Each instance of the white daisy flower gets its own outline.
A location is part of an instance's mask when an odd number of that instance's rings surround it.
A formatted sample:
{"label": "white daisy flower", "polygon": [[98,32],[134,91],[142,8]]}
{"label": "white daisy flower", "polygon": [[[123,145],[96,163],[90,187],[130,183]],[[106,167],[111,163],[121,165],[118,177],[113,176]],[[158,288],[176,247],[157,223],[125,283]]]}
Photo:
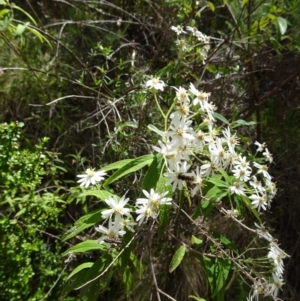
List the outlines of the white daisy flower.
{"label": "white daisy flower", "polygon": [[155,90],[159,90],[163,91],[164,89],[165,84],[161,79],[160,81],[159,77],[152,77],[151,79],[146,82],[146,86],[150,88]]}
{"label": "white daisy flower", "polygon": [[95,185],[96,182],[99,182],[103,180],[106,173],[105,171],[94,171],[94,169],[92,169],[88,168],[85,172],[85,174],[79,175],[76,176],[80,178],[77,182],[78,183],[80,183],[80,186],[85,186],[86,189],[90,184]]}
{"label": "white daisy flower", "polygon": [[102,218],[106,219],[106,218],[110,217],[111,218],[113,214],[118,218],[121,219],[121,216],[125,215],[128,216],[130,215],[130,208],[125,208],[125,205],[128,203],[129,199],[124,196],[119,200],[114,196],[110,197],[106,200],[105,201],[110,208],[111,206],[111,209],[107,209],[103,211],[102,212]]}

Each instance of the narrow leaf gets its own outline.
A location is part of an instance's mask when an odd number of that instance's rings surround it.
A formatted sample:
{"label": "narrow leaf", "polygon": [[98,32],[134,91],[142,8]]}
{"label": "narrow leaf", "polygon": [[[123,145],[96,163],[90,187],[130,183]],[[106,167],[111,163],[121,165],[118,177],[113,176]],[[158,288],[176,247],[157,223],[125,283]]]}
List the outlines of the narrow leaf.
{"label": "narrow leaf", "polygon": [[191,243],[192,245],[196,244],[197,245],[201,245],[203,242],[203,240],[198,238],[193,235],[192,234]]}
{"label": "narrow leaf", "polygon": [[146,127],[149,129],[149,130],[154,132],[160,136],[163,137],[165,136],[165,132],[164,132],[160,130],[156,127],[153,125],[151,124]]}
{"label": "narrow leaf", "polygon": [[171,210],[171,206],[169,205],[165,205],[160,207],[159,222],[158,237],[161,237],[165,231],[169,223]]}
{"label": "narrow leaf", "polygon": [[174,65],[170,64],[166,66],[159,70],[156,74],[156,76],[160,77],[168,73],[174,69]]}
{"label": "narrow leaf", "polygon": [[48,39],[37,31],[37,30],[29,26],[28,29],[31,33],[35,35],[40,41],[42,44],[45,40],[46,42],[52,49],[52,46]]}
{"label": "narrow leaf", "polygon": [[123,275],[123,282],[125,286],[126,290],[126,296],[128,297],[131,291],[132,291],[133,285],[133,277],[131,272],[128,266],[127,267],[124,272]]}
{"label": "narrow leaf", "polygon": [[147,172],[143,181],[142,187],[146,190],[150,190],[151,188],[155,188],[158,181],[160,177],[162,168],[163,168],[164,164],[164,158],[161,154],[156,156],[155,156]]}
{"label": "narrow leaf", "polygon": [[28,17],[32,22],[36,27],[37,25],[37,23],[36,22],[31,15],[24,10],[20,7],[14,4],[12,4],[12,6],[13,8],[18,10],[20,11]]}
{"label": "narrow leaf", "polygon": [[179,266],[183,259],[186,251],[186,246],[184,245],[182,245],[176,252],[173,257],[169,266],[169,272],[171,273]]}
{"label": "narrow leaf", "polygon": [[141,279],[143,272],[143,266],[141,262],[135,255],[132,251],[130,254],[130,258],[140,278]]}
{"label": "narrow leaf", "polygon": [[255,125],[258,123],[254,121],[247,122],[243,120],[239,119],[240,120],[235,121],[233,124],[232,128],[234,128],[242,126],[248,126]]}
{"label": "narrow leaf", "polygon": [[216,177],[212,177],[208,179],[207,182],[209,182],[213,184],[218,187],[223,188],[229,188],[229,184]]}
{"label": "narrow leaf", "polygon": [[22,208],[17,214],[16,212],[15,218],[21,215],[26,212],[26,208]]}
{"label": "narrow leaf", "polygon": [[214,112],[213,115],[215,117],[224,123],[228,125],[230,125],[229,121],[223,116],[221,114]]}
{"label": "narrow leaf", "polygon": [[215,10],[215,7],[213,3],[211,1],[207,1],[207,3],[212,12],[216,11]]}
{"label": "narrow leaf", "polygon": [[239,253],[238,248],[228,239],[224,236],[218,233],[214,232],[213,234],[214,238],[221,242],[223,244],[227,246],[228,247],[238,255]]}
{"label": "narrow leaf", "polygon": [[[85,283],[90,282],[88,281],[95,280],[85,285],[81,290],[80,294],[83,298],[83,296],[87,296],[89,301],[90,300],[97,300],[99,288],[101,287],[99,285],[100,283],[99,279],[95,279],[97,276],[103,272],[109,263],[110,259],[111,261],[111,256],[107,255],[108,256],[100,256],[95,262],[92,266],[87,272],[85,278]],[[100,279],[102,280],[101,282],[103,282],[104,278]]]}
{"label": "narrow leaf", "polygon": [[231,263],[229,259],[216,259],[215,265],[214,268],[215,288],[213,296],[218,296],[219,300],[223,300],[224,292],[225,294],[226,281],[228,277],[230,269],[231,269]]}
{"label": "narrow leaf", "polygon": [[88,228],[100,222],[102,219],[101,213],[102,209],[98,209],[89,213],[84,216],[82,216],[79,220],[75,222],[75,227],[67,232],[65,236],[63,237],[62,241],[65,241],[75,236],[87,228]]}
{"label": "narrow leaf", "polygon": [[105,190],[89,190],[84,192],[79,195],[80,199],[81,197],[90,196],[94,196],[103,201],[107,199],[112,196],[113,196],[113,194]]}
{"label": "narrow leaf", "polygon": [[134,159],[127,159],[119,161],[118,161],[111,164],[107,165],[101,168],[103,169],[100,170],[107,171],[117,169],[119,169],[131,162]]}
{"label": "narrow leaf", "polygon": [[79,272],[75,274],[72,278],[68,279],[68,280],[65,286],[62,291],[62,299],[60,300],[64,300],[67,298],[65,298],[72,290],[81,285],[85,282],[84,281],[87,271],[84,269]]}
{"label": "narrow leaf", "polygon": [[87,262],[85,263],[84,263],[75,268],[70,274],[67,278],[67,280],[74,276],[76,274],[80,272],[81,270],[89,268],[95,263],[91,262]]}
{"label": "narrow leaf", "polygon": [[141,169],[145,166],[151,164],[154,158],[155,157],[151,154],[149,155],[145,155],[133,160],[132,161],[121,168],[108,178],[103,184],[104,187],[117,180],[118,179],[123,177],[129,174]]}
{"label": "narrow leaf", "polygon": [[104,250],[105,248],[106,247],[102,244],[100,244],[95,240],[89,240],[82,242],[70,248],[61,255],[65,256],[68,255],[70,253],[83,253],[91,251],[100,250]]}

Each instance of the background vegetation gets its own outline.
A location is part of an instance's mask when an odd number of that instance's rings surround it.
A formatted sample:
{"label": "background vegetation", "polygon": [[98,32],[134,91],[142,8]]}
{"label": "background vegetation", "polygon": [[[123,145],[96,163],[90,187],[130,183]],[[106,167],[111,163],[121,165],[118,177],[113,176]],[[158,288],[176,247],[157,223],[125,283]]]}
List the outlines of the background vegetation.
{"label": "background vegetation", "polygon": [[[212,94],[212,99],[222,113],[229,118],[236,107],[240,118],[258,121],[257,127],[247,131],[252,140],[265,141],[273,154],[275,163],[271,171],[280,190],[271,212],[267,213],[283,249],[292,257],[286,261],[286,284],[281,296],[283,300],[300,300],[299,224],[300,208],[298,197],[300,193],[299,118],[300,61],[299,56],[300,39],[299,30],[300,0],[198,1],[189,0],[125,1],[49,1],[14,1],[16,8],[0,0],[0,122],[0,193],[1,197],[0,244],[0,288],[3,293],[2,300],[59,300],[63,285],[70,270],[84,259],[79,257],[65,263],[60,254],[69,246],[59,238],[84,213],[97,208],[97,202],[88,197],[81,203],[76,198],[80,191],[75,182],[76,176],[89,166],[101,166],[121,159],[142,155],[151,148],[146,141],[156,141],[143,125],[156,120],[156,114],[140,87],[147,75],[155,74],[165,66],[178,66],[178,58],[174,49],[175,34],[169,29],[173,25],[192,25],[213,38],[210,53],[205,65],[195,63],[188,74],[181,71],[180,67],[173,71],[180,75],[180,84],[191,82]],[[110,293],[104,292],[98,299],[122,300],[123,286],[117,278],[111,280]],[[181,286],[180,280],[161,274],[166,290],[171,284]],[[121,187],[113,187],[120,195],[133,185],[131,179]],[[162,78],[172,84],[175,79],[171,72],[161,72]],[[229,295],[231,300],[244,300],[248,292]],[[62,300],[79,300],[76,290]],[[145,287],[141,286],[135,300],[142,300]],[[92,230],[76,240],[83,240],[94,235]],[[195,269],[194,273],[200,280],[197,286],[205,286]],[[36,25],[24,11],[37,21]]]}

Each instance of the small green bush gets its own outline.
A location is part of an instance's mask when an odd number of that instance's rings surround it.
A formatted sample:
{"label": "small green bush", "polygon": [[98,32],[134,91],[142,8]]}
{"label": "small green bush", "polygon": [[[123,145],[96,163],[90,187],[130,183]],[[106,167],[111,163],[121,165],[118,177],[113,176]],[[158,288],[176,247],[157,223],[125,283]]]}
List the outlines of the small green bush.
{"label": "small green bush", "polygon": [[[62,227],[59,221],[59,216],[64,206],[64,202],[56,196],[54,191],[44,188],[46,179],[56,169],[52,159],[47,156],[44,147],[47,138],[43,138],[39,144],[30,149],[23,148],[21,143],[23,123],[13,122],[9,124],[0,124],[0,208],[1,212],[0,227],[0,280],[1,300],[5,301],[26,300],[31,301],[40,300],[46,295],[60,275],[63,268],[60,255],[61,251],[60,241],[57,236]],[[57,300],[56,290],[51,290],[50,295],[52,300]]]}

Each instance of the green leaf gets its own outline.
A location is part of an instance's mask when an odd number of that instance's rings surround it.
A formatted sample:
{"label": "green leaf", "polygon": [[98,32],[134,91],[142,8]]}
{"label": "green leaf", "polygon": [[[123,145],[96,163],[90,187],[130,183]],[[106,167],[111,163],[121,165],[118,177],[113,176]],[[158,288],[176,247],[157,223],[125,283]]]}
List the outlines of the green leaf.
{"label": "green leaf", "polygon": [[153,125],[151,124],[146,127],[149,129],[149,130],[154,132],[160,136],[162,137],[166,134],[164,132],[160,130],[156,127]]}
{"label": "green leaf", "polygon": [[28,25],[28,30],[37,37],[40,41],[42,44],[45,41],[52,49],[52,46],[48,39],[40,33],[35,29],[29,26]]}
{"label": "green leaf", "polygon": [[151,164],[154,158],[154,155],[150,154],[149,155],[145,155],[133,160],[121,168],[107,179],[103,184],[104,187],[110,184],[120,178],[124,177],[129,174],[137,171],[138,170],[139,170],[145,166]]}
{"label": "green leaf", "polygon": [[132,292],[133,284],[133,277],[129,267],[127,266],[123,274],[123,277],[122,277],[124,285],[125,285],[126,291],[126,296],[128,297],[131,292]]}
{"label": "green leaf", "polygon": [[228,125],[230,125],[229,121],[222,115],[218,113],[214,112],[213,113],[214,118],[215,117],[224,123]]}
{"label": "green leaf", "polygon": [[171,210],[171,206],[169,205],[164,205],[160,206],[159,222],[158,237],[161,237],[164,233],[169,223]]}
{"label": "green leaf", "polygon": [[211,73],[215,74],[217,71],[217,70],[216,66],[212,65],[207,64],[209,65],[206,66],[206,70],[210,72]]}
{"label": "green leaf", "polygon": [[7,9],[2,9],[0,12],[0,18],[1,18],[6,14],[11,12],[11,10]]}
{"label": "green leaf", "polygon": [[213,294],[213,300],[223,300],[224,294],[225,293],[226,281],[228,277],[231,266],[232,265],[229,259],[221,259],[219,258],[213,259],[206,257],[202,258],[204,259],[200,259],[204,264],[204,266],[210,287],[211,291]]}
{"label": "green leaf", "polygon": [[240,119],[238,120],[234,122],[233,121],[232,128],[234,128],[242,126],[248,126],[255,125],[258,123],[254,121],[247,122],[243,120]]}
{"label": "green leaf", "polygon": [[223,244],[228,247],[234,252],[238,255],[239,253],[238,248],[228,239],[224,236],[218,233],[214,232],[213,235],[213,237],[219,241]]}
{"label": "green leaf", "polygon": [[163,155],[159,154],[160,155],[155,156],[147,172],[143,181],[142,187],[146,190],[150,190],[151,188],[155,188],[158,181],[160,177],[162,169],[164,165],[164,159]]}
{"label": "green leaf", "polygon": [[78,287],[84,283],[87,271],[84,269],[77,273],[71,278],[69,279],[68,280],[65,286],[62,291],[62,299],[60,300],[64,300],[66,299],[65,297],[74,289]]}
{"label": "green leaf", "polygon": [[170,263],[169,268],[169,272],[171,273],[179,266],[183,259],[186,251],[186,246],[184,245],[182,245],[176,252],[173,257]]}
{"label": "green leaf", "polygon": [[87,228],[92,226],[98,223],[102,220],[102,216],[101,215],[102,209],[98,209],[98,210],[93,211],[83,216],[78,220],[75,222],[75,226],[74,229],[69,230],[63,238],[62,241],[65,241],[75,236]]}
{"label": "green leaf", "polygon": [[118,161],[108,165],[104,166],[101,170],[106,171],[117,169],[119,169],[126,165],[132,161],[134,160],[132,159],[127,159],[119,161]]}
{"label": "green leaf", "polygon": [[88,240],[83,242],[82,242],[70,248],[61,255],[65,256],[68,255],[70,253],[83,253],[91,251],[100,250],[104,250],[105,248],[106,247],[102,244],[100,244],[96,241],[98,240]]}
{"label": "green leaf", "polygon": [[113,196],[113,194],[105,190],[89,190],[80,194],[79,197],[94,196],[103,201],[107,199],[112,196]]}
{"label": "green leaf", "polygon": [[22,35],[26,28],[28,27],[29,23],[25,23],[24,25],[22,24],[18,24],[15,31],[15,35],[19,36]]}
{"label": "green leaf", "polygon": [[193,213],[192,218],[194,221],[198,216],[203,215],[204,219],[206,219],[214,208],[214,203],[208,200],[202,199],[197,207]]}
{"label": "green leaf", "polygon": [[106,254],[106,255],[102,256],[96,260],[96,261],[92,266],[87,272],[85,278],[85,283],[86,283],[94,279],[95,280],[91,282],[86,285],[81,289],[80,296],[82,297],[86,296],[88,299],[88,301],[94,301],[98,299],[101,284],[102,286],[106,284],[105,277],[101,277],[101,281],[100,279],[95,279],[99,274],[101,274],[105,269],[111,262],[112,258],[110,255]]}
{"label": "green leaf", "polygon": [[76,274],[80,272],[81,270],[89,268],[95,263],[91,262],[87,262],[85,263],[84,263],[75,268],[70,274],[67,278],[67,280],[74,276]]}
{"label": "green leaf", "polygon": [[166,66],[159,70],[156,74],[156,76],[160,77],[168,73],[174,69],[174,65],[170,64]]}
{"label": "green leaf", "polygon": [[228,195],[228,191],[221,190],[219,187],[215,186],[213,187],[206,193],[205,198],[215,200],[213,201],[217,201],[217,199],[219,199],[227,195]]}
{"label": "green leaf", "polygon": [[201,245],[203,242],[203,240],[198,238],[193,235],[192,234],[191,243],[192,245],[196,244],[197,245]]}
{"label": "green leaf", "polygon": [[242,7],[243,7],[247,4],[249,0],[243,0],[242,3]]}
{"label": "green leaf", "polygon": [[213,293],[215,288],[214,281],[214,263],[212,259],[207,257],[202,258],[204,259],[200,259],[203,263],[203,265],[205,269],[206,274],[211,290],[212,294]]}
{"label": "green leaf", "polygon": [[226,182],[220,179],[219,176],[214,176],[212,177],[207,179],[207,182],[209,182],[213,184],[218,187],[223,188],[224,188],[228,189],[230,185]]}
{"label": "green leaf", "polygon": [[22,208],[19,212],[16,213],[15,218],[21,215],[26,212],[26,208]]}
{"label": "green leaf", "polygon": [[[121,273],[123,273],[126,268],[129,264],[132,250],[134,244],[132,243],[124,249],[120,258],[120,265],[122,270]],[[134,233],[130,231],[127,231],[125,235],[122,237],[123,243],[123,245],[127,245],[131,240],[134,236]]]}
{"label": "green leaf", "polygon": [[277,21],[279,28],[279,32],[280,30],[281,35],[284,35],[287,29],[287,20],[281,17],[277,17]]}
{"label": "green leaf", "polygon": [[144,271],[143,266],[141,262],[135,255],[132,251],[130,254],[130,258],[138,274],[140,279],[141,279],[143,272]]}
{"label": "green leaf", "polygon": [[231,183],[231,178],[224,169],[220,168],[218,168],[218,170],[222,175],[224,178],[226,182],[227,183]]}
{"label": "green leaf", "polygon": [[281,44],[273,37],[270,37],[270,42],[271,42],[273,47],[275,48],[273,49],[277,49],[276,50],[281,48]]}
{"label": "green leaf", "polygon": [[213,296],[218,296],[218,300],[223,300],[224,292],[225,294],[226,281],[228,277],[231,266],[232,265],[229,259],[218,259],[220,258],[216,259],[216,260],[214,272],[215,281],[216,285],[215,290]]}
{"label": "green leaf", "polygon": [[18,10],[20,11],[28,17],[35,26],[37,26],[37,24],[35,20],[34,20],[30,14],[29,14],[24,10],[20,7],[14,4],[12,4],[12,6],[13,8]]}
{"label": "green leaf", "polygon": [[209,1],[207,1],[207,3],[212,12],[216,11],[215,10],[215,7],[213,3]]}

